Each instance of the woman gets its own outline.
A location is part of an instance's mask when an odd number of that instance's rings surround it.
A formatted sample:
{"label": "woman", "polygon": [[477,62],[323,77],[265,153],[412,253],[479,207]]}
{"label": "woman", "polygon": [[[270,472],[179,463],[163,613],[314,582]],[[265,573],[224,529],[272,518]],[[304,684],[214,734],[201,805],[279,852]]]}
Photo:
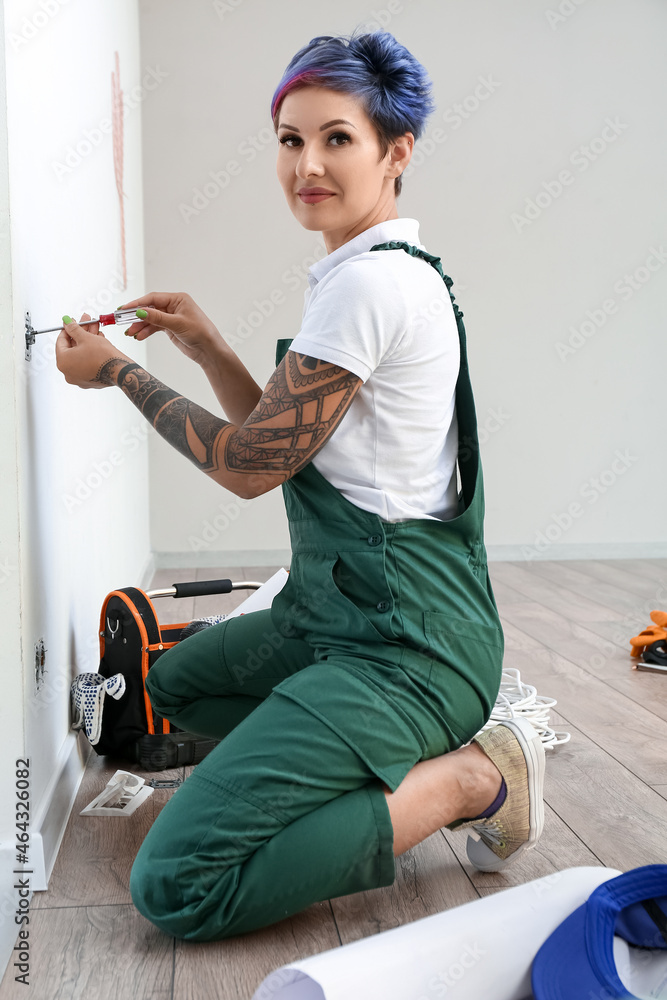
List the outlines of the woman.
{"label": "woman", "polygon": [[525,722],[503,724],[474,738],[490,715],[500,684],[504,639],[488,575],[483,535],[483,484],[462,320],[439,264],[418,242],[418,223],[396,213],[402,175],[433,105],[426,70],[387,32],[315,38],[293,57],[274,95],[271,111],[278,141],[278,176],[291,210],[305,228],[322,232],[328,255],[311,267],[301,330],[293,341],[278,342],[277,367],[263,392],[188,295],[151,293],[132,302],[142,320],[127,331],[140,341],[162,329],[180,350],[202,365],[229,421],[214,416],[165,386],[98,334],[69,321],[57,341],[57,364],[69,382],[86,387],[118,385],[167,440],[223,487],[247,499],[282,485],[294,552],[289,580],[269,610],[234,618],[199,633],[167,652],[151,670],[146,686],[156,711],[181,728],[222,741],[174,794],[146,837],[133,866],[130,887],[137,909],[166,932],[183,939],[214,940],[262,927],[324,899],[393,883],[396,857],[440,828],[474,826],[480,839],[468,839],[468,858],[479,870],[497,871],[535,843],[542,830],[544,752],[537,733]]}

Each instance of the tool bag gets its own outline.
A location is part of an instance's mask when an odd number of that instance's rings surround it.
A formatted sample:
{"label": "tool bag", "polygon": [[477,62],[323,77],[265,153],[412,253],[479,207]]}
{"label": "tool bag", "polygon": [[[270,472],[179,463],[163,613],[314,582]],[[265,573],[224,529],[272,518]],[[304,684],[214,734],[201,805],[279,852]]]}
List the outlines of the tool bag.
{"label": "tool bag", "polygon": [[[188,635],[212,623],[217,619],[204,619],[160,626],[151,597],[171,596],[177,598],[229,593],[234,589],[257,588],[262,584],[254,582],[233,583],[226,579],[174,584],[171,588],[147,592],[135,587],[122,588],[109,593],[103,603],[99,627],[100,663],[97,684],[101,687],[104,678],[107,694],[100,693],[101,719],[92,744],[98,754],[123,758],[150,771],[158,771],[185,764],[197,764],[218,744],[218,740],[206,738],[179,729],[154,711],[145,688],[146,676],[161,655]],[[89,701],[80,729],[92,712]]]}

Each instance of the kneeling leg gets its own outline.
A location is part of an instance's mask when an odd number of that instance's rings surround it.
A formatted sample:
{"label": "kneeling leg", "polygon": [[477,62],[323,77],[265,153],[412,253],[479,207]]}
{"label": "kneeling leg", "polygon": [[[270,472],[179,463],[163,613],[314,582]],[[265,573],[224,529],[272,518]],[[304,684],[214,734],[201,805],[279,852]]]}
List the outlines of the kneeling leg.
{"label": "kneeling leg", "polygon": [[140,912],[169,935],[190,940],[216,940],[266,926],[324,899],[390,884],[394,881],[393,831],[382,784],[351,746],[313,713],[275,691],[216,747],[177,791],[159,815],[139,851],[129,880],[133,901]]}

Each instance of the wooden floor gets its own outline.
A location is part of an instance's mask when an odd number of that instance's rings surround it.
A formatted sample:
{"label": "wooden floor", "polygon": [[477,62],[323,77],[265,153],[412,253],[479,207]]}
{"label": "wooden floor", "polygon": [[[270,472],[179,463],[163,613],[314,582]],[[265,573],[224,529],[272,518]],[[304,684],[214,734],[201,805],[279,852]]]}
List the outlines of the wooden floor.
{"label": "wooden floor", "polygon": [[[133,908],[128,889],[129,872],[137,849],[154,819],[172,792],[157,790],[132,818],[84,818],[78,811],[97,794],[117,767],[132,768],[122,762],[91,756],[47,891],[33,896],[31,923],[31,997],[45,1000],[247,1000],[268,972],[297,958],[324,951],[574,865],[604,865],[622,870],[667,860],[667,677],[631,670],[629,638],[650,624],[650,610],[667,610],[667,560],[614,560],[606,561],[490,563],[490,573],[506,636],[505,665],[520,669],[522,679],[559,702],[551,723],[572,733],[571,743],[547,752],[545,831],[537,848],[503,874],[481,874],[471,868],[465,855],[466,834],[440,831],[397,860],[397,881],[389,887],[315,904],[301,914],[261,931],[216,943],[185,943],[163,935]],[[232,609],[247,593],[227,597],[158,602],[162,621],[178,621]],[[193,578],[267,579],[274,567],[159,572],[153,587]],[[0,988],[0,1000],[28,995],[8,970]]]}

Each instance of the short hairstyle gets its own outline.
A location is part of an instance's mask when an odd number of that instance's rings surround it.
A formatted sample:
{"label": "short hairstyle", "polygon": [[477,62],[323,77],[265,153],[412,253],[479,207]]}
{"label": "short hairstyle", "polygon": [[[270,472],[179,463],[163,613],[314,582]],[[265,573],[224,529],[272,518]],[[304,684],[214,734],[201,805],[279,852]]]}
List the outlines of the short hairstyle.
{"label": "short hairstyle", "polygon": [[[422,135],[426,119],[435,109],[430,78],[420,62],[388,32],[357,33],[364,29],[356,29],[350,35],[317,36],[295,54],[288,65],[271,101],[271,115],[275,131],[281,102],[289,92],[308,85],[316,85],[353,94],[360,99],[377,132],[381,150],[381,160],[386,155],[390,142],[408,131],[412,132],[416,140]],[[399,195],[403,186],[400,174],[394,181],[395,195]]]}

